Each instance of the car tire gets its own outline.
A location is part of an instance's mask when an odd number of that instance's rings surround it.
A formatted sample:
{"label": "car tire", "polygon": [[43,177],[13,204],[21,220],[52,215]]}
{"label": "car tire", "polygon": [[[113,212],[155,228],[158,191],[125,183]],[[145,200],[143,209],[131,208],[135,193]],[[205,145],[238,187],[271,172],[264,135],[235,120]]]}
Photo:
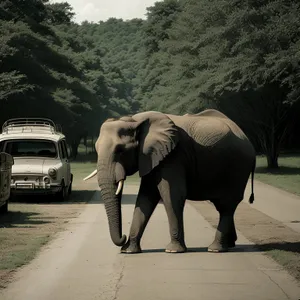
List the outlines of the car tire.
{"label": "car tire", "polygon": [[72,186],[73,178],[73,174],[71,174],[71,179],[68,190],[68,195],[71,195],[72,191]]}
{"label": "car tire", "polygon": [[8,205],[9,199],[7,200],[6,201],[4,205],[0,207],[0,214],[3,214],[8,212]]}
{"label": "car tire", "polygon": [[60,191],[56,194],[56,197],[58,201],[62,202],[66,200],[68,196],[68,189],[65,185],[63,180],[62,185],[62,187]]}

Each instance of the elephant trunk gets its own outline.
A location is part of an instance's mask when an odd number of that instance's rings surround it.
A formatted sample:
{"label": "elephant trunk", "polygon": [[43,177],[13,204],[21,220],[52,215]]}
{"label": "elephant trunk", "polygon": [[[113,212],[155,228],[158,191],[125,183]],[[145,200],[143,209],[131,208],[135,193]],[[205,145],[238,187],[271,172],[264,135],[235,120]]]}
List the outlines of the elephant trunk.
{"label": "elephant trunk", "polygon": [[125,243],[127,238],[126,235],[122,235],[122,218],[121,207],[122,189],[117,196],[116,193],[118,186],[115,182],[114,176],[111,174],[111,179],[107,179],[107,176],[103,176],[100,170],[98,169],[98,179],[99,187],[101,184],[101,195],[104,203],[107,216],[108,220],[109,228],[110,233],[112,242],[117,246],[123,246]]}

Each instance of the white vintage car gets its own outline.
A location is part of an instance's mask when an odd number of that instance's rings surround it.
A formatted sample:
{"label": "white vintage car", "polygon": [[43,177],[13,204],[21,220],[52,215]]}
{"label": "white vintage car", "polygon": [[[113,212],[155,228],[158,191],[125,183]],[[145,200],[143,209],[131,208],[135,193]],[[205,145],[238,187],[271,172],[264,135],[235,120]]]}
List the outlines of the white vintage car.
{"label": "white vintage car", "polygon": [[20,118],[16,119],[11,119],[5,122],[2,127],[2,132],[0,135],[0,152],[2,151],[11,154],[14,159],[14,165],[12,166],[11,185],[11,195],[22,194],[52,194],[62,201],[66,199],[71,192],[72,188],[73,175],[71,173],[69,158],[65,136],[60,132],[52,120],[41,118]]}

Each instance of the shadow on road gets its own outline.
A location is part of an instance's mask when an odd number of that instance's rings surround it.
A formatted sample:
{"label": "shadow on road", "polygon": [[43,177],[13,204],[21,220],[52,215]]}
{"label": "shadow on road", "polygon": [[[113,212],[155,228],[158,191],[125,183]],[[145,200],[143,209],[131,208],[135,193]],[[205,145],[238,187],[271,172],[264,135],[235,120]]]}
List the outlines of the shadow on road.
{"label": "shadow on road", "polygon": [[137,195],[133,194],[123,194],[121,203],[123,204],[121,205],[135,205],[136,201]]}
{"label": "shadow on road", "polygon": [[90,190],[73,190],[72,193],[69,198],[65,201],[60,201],[56,200],[54,196],[50,195],[45,196],[43,195],[22,195],[14,196],[11,200],[12,203],[20,203],[41,204],[54,205],[77,204],[84,203],[89,201],[92,197],[95,192],[96,191]]}
{"label": "shadow on road", "polygon": [[[281,250],[293,252],[298,253],[300,253],[300,242],[295,242],[297,243],[268,243],[261,245],[237,244],[235,248],[230,249],[227,253],[253,252],[257,252],[275,250]],[[186,252],[192,252],[197,253],[208,252],[207,247],[188,247],[188,251]],[[164,253],[166,249],[159,248],[157,249],[144,249],[143,248],[142,253]]]}
{"label": "shadow on road", "polygon": [[[121,205],[135,205],[136,201],[136,197],[138,197],[134,194],[123,194],[122,197]],[[99,193],[99,197],[95,199],[94,197],[93,202],[95,204],[103,204],[103,201],[100,194]]]}
{"label": "shadow on road", "polygon": [[265,251],[277,250],[281,250],[300,254],[300,242],[284,242],[280,243],[270,243],[262,244],[257,246],[260,250]]}
{"label": "shadow on road", "polygon": [[[231,249],[226,253],[239,252],[259,252],[260,250],[255,247],[257,246],[253,245],[249,245],[237,244],[235,248]],[[187,252],[191,253],[192,252],[197,253],[208,252],[207,247],[188,247],[188,248]],[[143,253],[161,253],[165,252],[165,249],[143,249]],[[179,253],[173,253],[176,254],[181,254]]]}
{"label": "shadow on road", "polygon": [[46,221],[44,216],[42,220],[40,217],[40,213],[35,212],[31,212],[25,211],[27,212],[17,211],[10,211],[0,216],[0,228],[33,228],[37,225],[52,223],[50,219],[51,219],[51,217],[47,217],[48,221]]}
{"label": "shadow on road", "polygon": [[283,175],[295,175],[300,174],[300,167],[294,167],[282,166],[277,169],[271,169],[264,167],[259,166],[257,167],[256,168],[255,173],[262,174],[266,174]]}
{"label": "shadow on road", "polygon": [[[52,196],[44,196],[36,195],[32,196],[26,195],[18,196],[14,196],[11,200],[12,203],[22,203],[39,204],[56,205],[73,204],[77,204],[87,202],[89,202],[93,196],[95,192],[94,190],[74,190],[68,200],[62,202],[58,201]],[[124,194],[122,197],[122,205],[134,205],[136,201],[136,194]],[[100,194],[98,199],[94,199],[93,203],[103,204]]]}

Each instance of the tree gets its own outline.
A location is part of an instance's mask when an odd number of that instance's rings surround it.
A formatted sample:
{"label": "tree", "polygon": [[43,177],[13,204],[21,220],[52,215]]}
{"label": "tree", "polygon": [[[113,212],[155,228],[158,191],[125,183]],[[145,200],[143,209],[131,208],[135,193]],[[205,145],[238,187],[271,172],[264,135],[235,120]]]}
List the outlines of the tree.
{"label": "tree", "polygon": [[147,50],[148,55],[152,54],[159,51],[160,47],[160,42],[164,41],[164,40],[169,38],[168,30],[172,25],[177,15],[181,10],[181,1],[175,0],[166,0],[157,2],[152,6],[147,8],[147,20],[144,26],[144,31],[146,35],[145,45]]}
{"label": "tree", "polygon": [[168,98],[173,96],[172,92],[168,87],[170,86],[169,77],[164,75],[169,73],[174,66],[169,61],[169,55],[168,51],[164,46],[169,39],[169,30],[182,10],[184,1],[170,0],[164,0],[166,1],[157,2],[151,7],[147,7],[147,19],[142,29],[145,37],[146,56],[145,63],[143,67],[145,71],[139,76],[141,77],[138,92],[139,98],[142,103],[144,109],[153,109],[164,110],[165,104],[169,102]]}
{"label": "tree", "polygon": [[[222,10],[220,19],[221,26],[217,27],[214,23],[207,27],[202,39],[197,45],[199,55],[205,60],[209,62],[211,66],[208,72],[202,72],[202,76],[206,77],[206,83],[204,87],[204,93],[214,94],[215,98],[221,99],[224,94],[235,96],[240,95],[242,106],[247,113],[242,123],[252,123],[252,131],[248,125],[248,131],[253,136],[253,128],[255,133],[255,137],[266,155],[269,168],[277,168],[280,150],[288,132],[295,120],[293,106],[299,99],[299,86],[295,85],[296,79],[299,75],[299,66],[296,62],[300,60],[299,53],[294,49],[298,44],[300,18],[299,17],[300,7],[297,1],[284,1],[254,2],[240,2],[236,6],[236,1],[228,2],[218,9]],[[233,117],[237,119],[241,112],[236,109]],[[246,101],[242,98],[248,91],[253,98],[246,97]],[[213,55],[207,55],[209,49]]]}
{"label": "tree", "polygon": [[140,29],[144,21],[139,19],[135,19],[128,21],[124,21],[121,19],[111,18],[104,22],[102,21],[97,24],[91,24],[85,21],[80,27],[80,33],[93,40],[91,47],[102,59],[102,67],[107,87],[106,94],[109,100],[106,106],[112,116],[118,116],[126,114],[132,114],[138,111],[140,107],[138,89],[143,68],[145,52],[144,54],[142,31]]}
{"label": "tree", "polygon": [[[33,88],[33,86],[29,84],[26,84],[26,76],[15,70],[5,72],[0,72],[0,101],[5,100],[10,96],[16,94],[21,93]],[[7,30],[10,25],[5,22],[0,21],[0,27],[1,29],[0,34],[1,38],[0,59],[0,66],[2,66],[5,59],[9,57],[14,55],[17,51],[17,49],[13,47],[9,46],[9,41],[13,38],[13,34]]]}
{"label": "tree", "polygon": [[[278,165],[277,160],[281,146],[294,119],[293,105],[299,100],[299,50],[299,29],[300,13],[298,1],[277,0],[271,1],[246,1],[192,0],[185,3],[182,10],[167,31],[168,39],[163,40],[155,57],[161,66],[158,70],[152,69],[154,84],[148,92],[150,99],[156,98],[160,108],[170,112],[182,113],[189,112],[198,112],[205,108],[210,107],[218,108],[224,111],[230,111],[230,116],[235,120],[240,120],[245,129],[257,142],[268,157],[268,166],[276,168]],[[246,111],[244,120],[240,118],[240,110]]]}
{"label": "tree", "polygon": [[0,52],[1,71],[0,76],[0,83],[3,88],[1,97],[7,101],[1,101],[0,119],[4,121],[8,115],[15,116],[39,116],[50,117],[62,125],[67,136],[72,140],[74,132],[80,134],[80,130],[86,130],[87,121],[98,104],[97,99],[93,91],[85,81],[84,73],[77,67],[74,53],[69,48],[67,52],[62,46],[62,42],[54,27],[45,24],[47,17],[46,1],[28,1],[26,6],[25,1],[17,2],[6,1],[1,3],[1,15],[4,19],[1,23],[2,38],[4,42]]}
{"label": "tree", "polygon": [[47,3],[46,8],[47,14],[46,18],[46,22],[52,25],[71,24],[71,22],[75,14],[71,5],[67,2],[62,2],[58,3]]}

